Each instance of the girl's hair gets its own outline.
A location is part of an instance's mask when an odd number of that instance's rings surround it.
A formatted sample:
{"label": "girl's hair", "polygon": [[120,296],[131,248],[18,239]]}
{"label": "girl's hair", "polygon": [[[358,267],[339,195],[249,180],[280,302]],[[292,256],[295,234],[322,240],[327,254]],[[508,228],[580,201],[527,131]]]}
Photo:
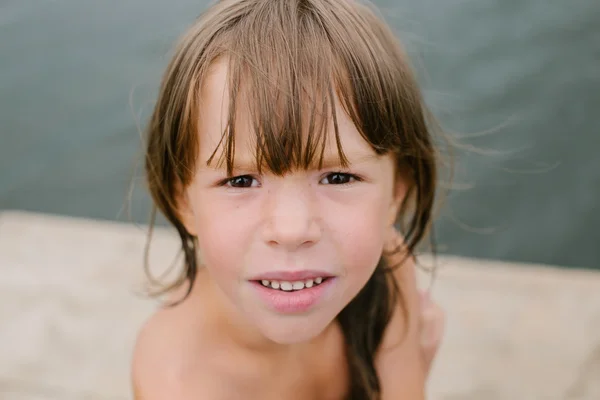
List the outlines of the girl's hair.
{"label": "girl's hair", "polygon": [[[148,127],[145,166],[150,191],[156,206],[176,228],[181,238],[185,270],[174,283],[164,288],[163,293],[189,282],[188,295],[197,273],[197,241],[185,228],[180,218],[177,201],[193,178],[198,152],[198,122],[202,117],[201,90],[211,66],[218,59],[227,60],[230,98],[228,121],[221,140],[222,157],[208,162],[225,163],[230,174],[234,160],[236,116],[242,106],[248,112],[256,139],[257,168],[266,168],[272,173],[282,175],[296,168],[308,168],[322,160],[327,135],[334,134],[342,164],[348,163],[340,144],[335,105],[337,99],[362,136],[378,154],[395,155],[397,173],[407,182],[408,193],[397,217],[405,242],[395,250],[412,256],[418,243],[424,238],[430,224],[436,185],[436,155],[429,130],[430,120],[417,84],[400,44],[384,21],[370,8],[351,0],[222,0],[210,7],[181,38],[164,76],[157,101]],[[351,385],[350,399],[379,399],[380,384],[375,367],[375,356],[395,306],[401,304],[406,319],[407,311],[395,280],[389,278],[392,267],[387,265],[383,254],[376,270],[363,289],[337,316],[345,338]],[[334,122],[334,132],[326,131],[330,117]]]}

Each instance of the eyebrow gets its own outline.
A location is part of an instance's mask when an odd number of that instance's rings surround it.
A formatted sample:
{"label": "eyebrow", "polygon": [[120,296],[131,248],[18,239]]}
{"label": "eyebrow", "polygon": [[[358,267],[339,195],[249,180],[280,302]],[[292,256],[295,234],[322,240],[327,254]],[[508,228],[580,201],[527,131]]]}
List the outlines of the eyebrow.
{"label": "eyebrow", "polygon": [[[362,163],[377,159],[378,158],[377,154],[373,153],[357,152],[343,152],[348,162],[348,166],[350,167],[353,165]],[[341,160],[338,154],[332,154],[330,155],[326,155],[323,159],[321,169],[329,169],[343,166]]]}
{"label": "eyebrow", "polygon": [[[352,167],[354,165],[376,160],[379,156],[375,153],[367,153],[363,151],[358,151],[354,152],[344,152],[345,155],[348,162],[348,167]],[[256,164],[256,160],[243,157],[245,158],[235,158],[233,166],[233,171],[254,171],[257,169]],[[338,153],[332,153],[330,154],[326,154],[322,160],[321,169],[325,169],[342,168],[342,163]],[[206,165],[207,168],[215,170],[221,170],[226,168],[225,163],[221,165]],[[317,159],[309,168],[317,169]]]}

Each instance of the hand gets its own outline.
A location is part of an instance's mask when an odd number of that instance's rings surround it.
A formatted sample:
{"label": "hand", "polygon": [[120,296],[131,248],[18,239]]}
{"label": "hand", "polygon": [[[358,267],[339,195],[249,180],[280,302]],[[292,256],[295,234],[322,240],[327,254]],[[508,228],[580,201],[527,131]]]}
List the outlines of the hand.
{"label": "hand", "polygon": [[[441,306],[432,300],[429,292],[421,290],[419,293],[420,300],[419,309],[419,339],[426,375],[430,370],[440,345],[445,329],[445,314]],[[385,244],[384,250],[391,253],[388,259],[392,266],[397,262],[402,262],[406,254],[402,251],[398,251],[404,249],[404,239],[401,234],[396,228],[392,226],[388,233]]]}
{"label": "hand", "polygon": [[445,328],[445,314],[442,308],[432,300],[428,292],[422,291],[420,293],[420,344],[426,373],[429,374],[431,366],[439,348]]}

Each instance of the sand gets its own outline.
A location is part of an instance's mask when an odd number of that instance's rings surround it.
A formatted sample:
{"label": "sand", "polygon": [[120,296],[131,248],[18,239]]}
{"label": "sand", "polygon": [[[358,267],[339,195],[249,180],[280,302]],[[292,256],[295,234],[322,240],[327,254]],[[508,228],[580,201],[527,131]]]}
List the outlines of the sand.
{"label": "sand", "polygon": [[[126,224],[17,212],[3,212],[0,218],[0,399],[28,400],[130,399],[129,364],[136,331],[157,305],[143,295],[142,255],[146,237],[145,228]],[[439,275],[434,287],[434,296],[446,309],[448,316],[447,332],[430,380],[428,397],[435,400],[600,399],[600,272],[587,271],[449,257],[439,259]],[[152,244],[151,261],[154,266],[171,265],[179,243],[170,230],[158,229]],[[422,285],[428,278],[422,274]]]}

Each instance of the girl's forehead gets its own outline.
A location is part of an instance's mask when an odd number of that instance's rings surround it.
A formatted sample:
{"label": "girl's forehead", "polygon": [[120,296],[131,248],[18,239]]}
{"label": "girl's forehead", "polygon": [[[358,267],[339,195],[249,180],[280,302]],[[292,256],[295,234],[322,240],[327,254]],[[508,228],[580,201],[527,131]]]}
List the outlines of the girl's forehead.
{"label": "girl's forehead", "polygon": [[[221,58],[212,64],[202,83],[202,88],[200,94],[198,115],[199,153],[199,160],[202,166],[214,155],[219,159],[223,150],[224,132],[228,125],[230,117],[230,92],[228,70],[228,63],[225,58]],[[323,122],[326,126],[323,146],[323,160],[339,159],[338,147],[342,148],[349,158],[362,159],[375,156],[375,152],[369,144],[361,135],[359,131],[341,105],[336,95],[334,99],[335,111],[335,121],[339,135],[339,144],[335,132],[334,119],[332,113],[325,116],[315,115],[315,123]],[[236,102],[235,133],[234,137],[236,158],[253,158],[256,152],[257,136],[250,111],[253,105],[252,92],[241,90],[237,95]],[[308,140],[311,115],[307,111],[310,107],[303,107],[302,123],[300,129],[304,131],[301,136],[304,140]],[[283,131],[279,135],[287,135]],[[281,112],[275,108],[275,113]],[[272,116],[277,119],[277,114]]]}

